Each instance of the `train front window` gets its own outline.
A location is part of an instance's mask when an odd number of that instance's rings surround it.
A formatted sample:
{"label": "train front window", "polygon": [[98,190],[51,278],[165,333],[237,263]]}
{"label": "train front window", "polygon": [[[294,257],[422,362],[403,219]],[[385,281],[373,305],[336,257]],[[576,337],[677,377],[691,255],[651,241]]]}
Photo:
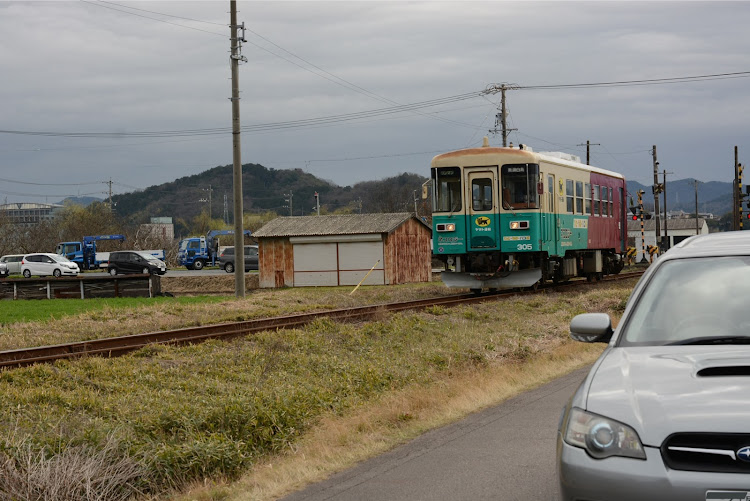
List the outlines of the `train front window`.
{"label": "train front window", "polygon": [[434,188],[433,205],[433,212],[453,212],[460,211],[462,207],[461,192],[461,173],[460,168],[455,167],[432,168],[432,179]]}
{"label": "train front window", "polygon": [[539,178],[539,166],[536,164],[509,164],[502,166],[502,193],[503,201],[502,206],[506,209],[535,209],[539,207],[539,195],[537,189],[537,185]]}

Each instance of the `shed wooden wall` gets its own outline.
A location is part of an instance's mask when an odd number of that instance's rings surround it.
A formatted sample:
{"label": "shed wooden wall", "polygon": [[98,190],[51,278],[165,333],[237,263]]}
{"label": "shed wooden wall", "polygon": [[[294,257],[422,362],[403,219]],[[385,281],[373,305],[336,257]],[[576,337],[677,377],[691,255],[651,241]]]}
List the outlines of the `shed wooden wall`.
{"label": "shed wooden wall", "polygon": [[426,226],[414,219],[410,219],[386,236],[385,245],[385,263],[386,284],[397,284],[419,282],[427,282],[431,280],[431,255],[430,240],[431,232]]}
{"label": "shed wooden wall", "polygon": [[294,260],[293,247],[288,238],[259,238],[259,288],[271,288],[290,287],[294,286],[294,271],[293,266]]}

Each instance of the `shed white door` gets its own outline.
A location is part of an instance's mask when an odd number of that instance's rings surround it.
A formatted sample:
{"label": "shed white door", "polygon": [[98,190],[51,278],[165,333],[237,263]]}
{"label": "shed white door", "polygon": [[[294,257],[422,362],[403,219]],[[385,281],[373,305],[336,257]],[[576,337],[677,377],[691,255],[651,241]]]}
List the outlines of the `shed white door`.
{"label": "shed white door", "polygon": [[362,285],[385,285],[385,279],[383,253],[383,245],[382,241],[348,242],[300,243],[294,243],[294,286],[322,286],[355,285],[359,283],[371,269],[375,267]]}

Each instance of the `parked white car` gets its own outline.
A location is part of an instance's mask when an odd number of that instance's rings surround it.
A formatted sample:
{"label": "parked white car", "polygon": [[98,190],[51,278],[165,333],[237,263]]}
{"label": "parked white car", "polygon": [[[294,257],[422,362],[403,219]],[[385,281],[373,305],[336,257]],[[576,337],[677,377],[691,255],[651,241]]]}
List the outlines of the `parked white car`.
{"label": "parked white car", "polygon": [[0,259],[0,263],[3,263],[7,265],[8,272],[10,275],[17,274],[21,274],[21,261],[25,255],[21,254],[13,254],[11,255],[3,255]]}
{"label": "parked white car", "polygon": [[37,253],[33,254],[28,254],[24,256],[21,262],[21,271],[24,277],[28,278],[32,276],[50,276],[59,277],[64,275],[73,276],[77,276],[80,270],[77,264],[69,260],[63,256],[51,253]]}
{"label": "parked white car", "polygon": [[8,276],[9,274],[8,268],[6,264],[2,262],[0,262],[0,278],[3,278]]}

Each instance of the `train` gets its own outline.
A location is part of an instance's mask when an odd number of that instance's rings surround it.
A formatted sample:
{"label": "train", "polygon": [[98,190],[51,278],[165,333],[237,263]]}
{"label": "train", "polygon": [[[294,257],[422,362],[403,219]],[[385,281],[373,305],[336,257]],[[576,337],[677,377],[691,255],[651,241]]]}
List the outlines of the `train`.
{"label": "train", "polygon": [[449,287],[467,288],[473,291],[537,287],[544,282],[564,282],[576,276],[596,281],[606,275],[619,273],[624,268],[627,239],[627,190],[625,177],[621,174],[582,163],[577,156],[559,152],[535,152],[527,145],[493,147],[486,136],[482,146],[447,152],[433,157],[431,164],[433,258],[442,262],[442,281]]}

